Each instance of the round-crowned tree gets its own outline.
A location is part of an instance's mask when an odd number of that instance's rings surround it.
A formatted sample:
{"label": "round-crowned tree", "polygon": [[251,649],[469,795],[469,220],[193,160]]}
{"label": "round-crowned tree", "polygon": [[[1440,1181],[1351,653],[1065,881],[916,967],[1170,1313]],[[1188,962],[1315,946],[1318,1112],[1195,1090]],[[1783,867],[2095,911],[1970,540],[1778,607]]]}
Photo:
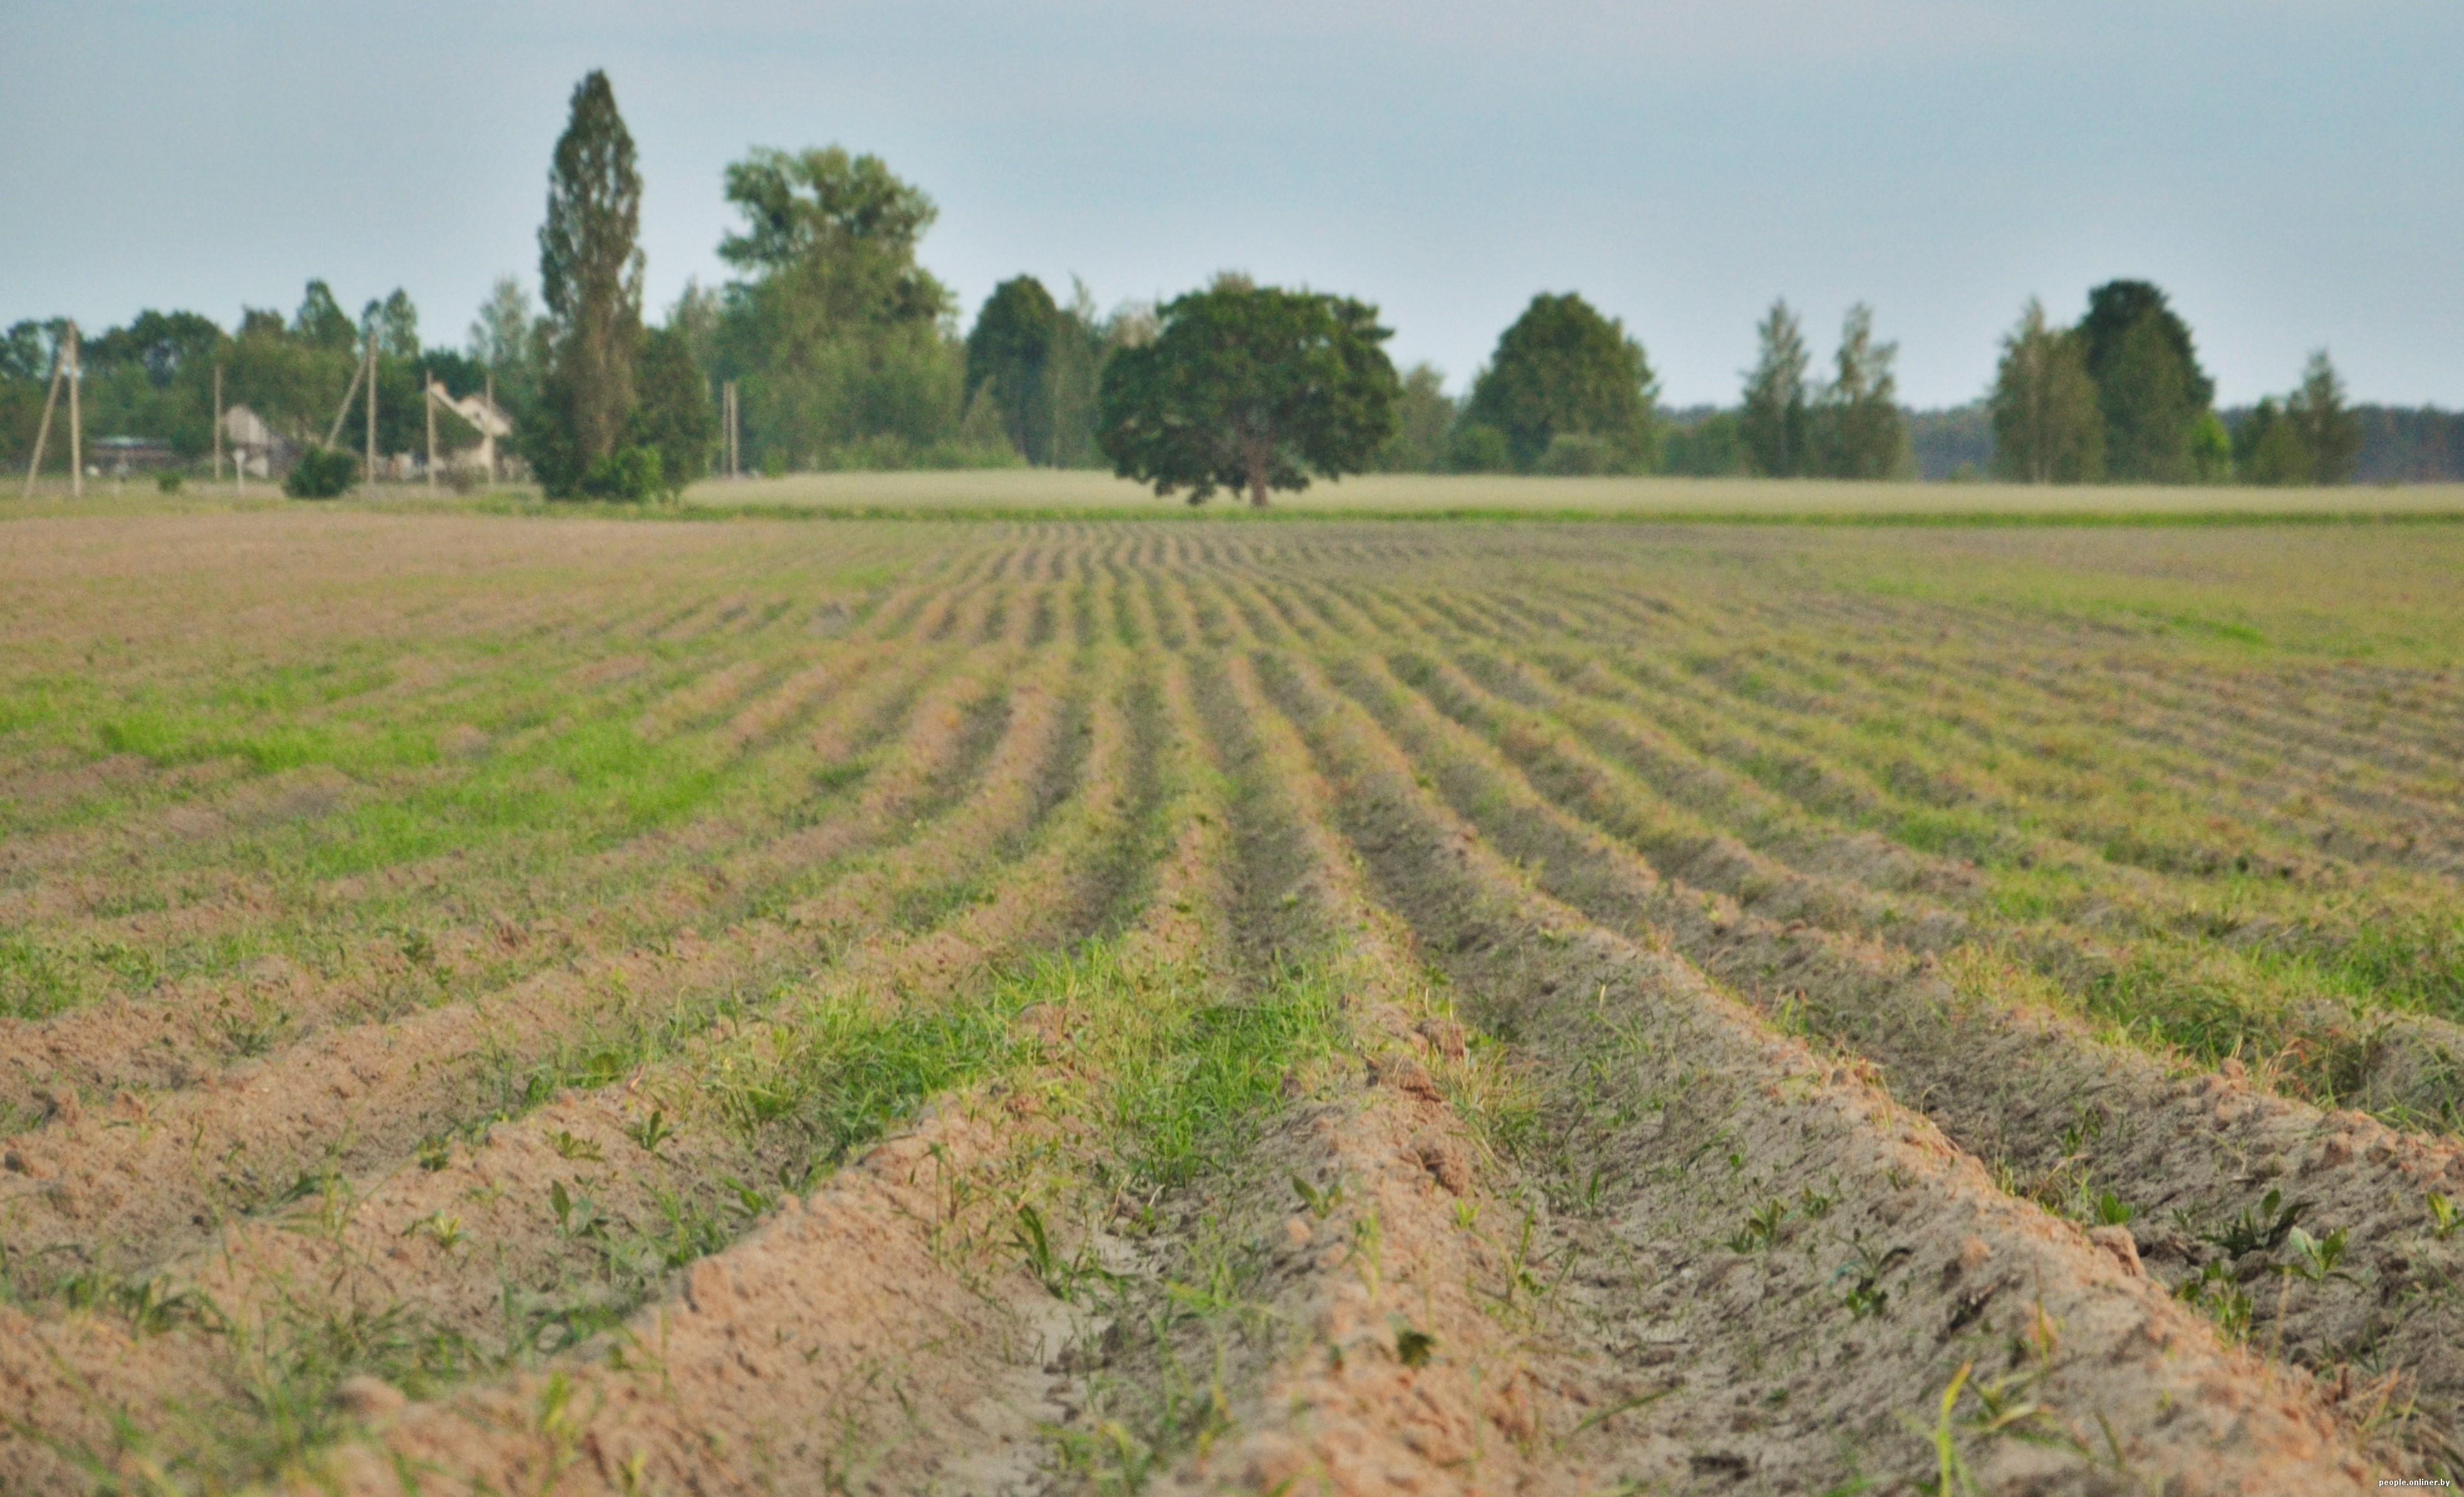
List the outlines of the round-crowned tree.
{"label": "round-crowned tree", "polygon": [[2214,385],[2197,361],[2191,332],[2160,289],[2143,280],[2115,280],[2091,290],[2088,312],[2079,326],[2086,368],[2097,389],[2104,425],[2104,457],[2107,475],[2122,481],[2181,483],[2194,478],[2193,443],[2202,419],[2213,401]]}
{"label": "round-crowned tree", "polygon": [[671,498],[707,473],[718,435],[717,420],[703,373],[695,362],[688,338],[680,328],[647,329],[638,354],[633,381],[637,403],[630,419],[630,445],[657,453],[662,491]]}
{"label": "round-crowned tree", "polygon": [[1029,463],[1045,467],[1052,463],[1053,435],[1046,366],[1063,314],[1043,284],[1028,275],[999,284],[984,304],[966,341],[966,394],[970,403],[988,385],[1010,443]]}
{"label": "round-crowned tree", "polygon": [[1114,351],[1103,369],[1098,441],[1121,475],[1153,484],[1159,496],[1187,488],[1191,504],[1202,503],[1219,489],[1248,493],[1253,506],[1266,507],[1270,490],[1301,491],[1313,479],[1365,471],[1395,429],[1400,380],[1381,345],[1391,333],[1377,324],[1375,308],[1349,297],[1252,286],[1228,276],[1210,289],[1182,296],[1161,308],[1159,332],[1152,341]]}
{"label": "round-crowned tree", "polygon": [[1475,382],[1463,417],[1466,426],[1487,427],[1503,434],[1514,466],[1527,472],[1542,466],[1560,438],[1581,438],[1546,465],[1552,470],[1607,467],[1629,470],[1649,468],[1657,454],[1656,383],[1640,344],[1627,336],[1620,322],[1603,316],[1577,294],[1538,295],[1501,338],[1493,360]]}

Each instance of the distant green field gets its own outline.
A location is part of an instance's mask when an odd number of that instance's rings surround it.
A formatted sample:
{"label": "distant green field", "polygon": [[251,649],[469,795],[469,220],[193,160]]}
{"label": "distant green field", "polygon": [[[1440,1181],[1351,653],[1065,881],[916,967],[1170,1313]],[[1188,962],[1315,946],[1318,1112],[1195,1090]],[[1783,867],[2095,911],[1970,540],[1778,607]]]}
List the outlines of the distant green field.
{"label": "distant green field", "polygon": [[[1552,477],[1491,474],[1369,474],[1273,496],[1272,517],[1649,519],[1748,523],[2189,524],[2332,519],[2464,520],[2464,484],[2281,489],[2137,486],[2052,487],[1985,484],[1659,477]],[[739,513],[775,517],[952,518],[1254,518],[1243,497],[1220,494],[1201,510],[1098,471],[1004,470],[825,473],[701,481],[686,491],[682,507],[699,518]],[[82,497],[72,500],[64,480],[46,480],[27,501],[15,486],[0,487],[0,517],[275,508],[292,504],[271,484],[191,483],[180,496],[161,495],[150,483],[90,481]],[[546,505],[534,485],[510,485],[467,497],[411,483],[383,483],[324,506],[602,514],[625,517],[675,514],[664,507]]]}
{"label": "distant green field", "polygon": [[[2319,514],[2464,515],[2464,485],[2312,489],[2133,487],[2033,487],[2013,485],[1655,477],[1553,477],[1479,474],[1369,474],[1274,496],[1274,508],[1285,513],[1609,515],[1702,518],[1727,516],[1759,519],[1867,516],[2315,515]],[[799,473],[778,478],[704,481],[688,491],[686,504],[704,507],[791,508],[865,512],[982,511],[1171,513],[1186,509],[1184,499],[1160,500],[1147,488],[1099,472],[1023,470],[954,472]],[[1210,509],[1245,510],[1237,496],[1217,495]]]}

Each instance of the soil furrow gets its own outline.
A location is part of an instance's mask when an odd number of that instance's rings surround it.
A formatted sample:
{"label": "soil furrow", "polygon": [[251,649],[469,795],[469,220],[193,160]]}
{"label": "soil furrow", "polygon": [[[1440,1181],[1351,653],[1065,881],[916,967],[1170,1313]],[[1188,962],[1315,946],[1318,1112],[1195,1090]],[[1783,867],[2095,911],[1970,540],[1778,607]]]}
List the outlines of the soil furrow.
{"label": "soil furrow", "polygon": [[2042,1409],[2053,1442],[1978,1442],[1965,1455],[1989,1489],[2026,1480],[2041,1490],[2110,1490],[2131,1475],[2221,1490],[2360,1489],[2366,1468],[2300,1373],[2270,1373],[2079,1228],[2001,1194],[1976,1163],[1853,1073],[1765,1030],[1678,961],[1602,930],[1523,886],[1460,824],[1425,804],[1403,760],[1377,756],[1345,713],[1287,658],[1269,658],[1270,680],[1339,785],[1344,825],[1394,905],[1486,1021],[1527,1045],[1563,1099],[1567,1177],[1592,1199],[1596,1229],[1573,1234],[1568,1247],[1599,1256],[1588,1278],[1601,1333],[1623,1354],[1670,1368],[1666,1394],[1617,1423],[1629,1475],[1696,1487],[1749,1475],[1761,1486],[1809,1489],[1876,1472],[1921,1472],[1934,1454],[1900,1419],[1916,1418],[1980,1370]]}
{"label": "soil furrow", "polygon": [[[383,903],[406,907],[409,933],[378,938],[319,972],[277,957],[259,958],[236,979],[167,981],[143,999],[111,998],[37,1023],[0,1021],[0,1108],[29,1122],[58,1111],[61,1088],[72,1088],[87,1107],[106,1104],[120,1090],[143,1093],[192,1084],[275,1045],[299,1043],[330,1025],[482,994],[552,965],[622,943],[665,940],[761,889],[761,870],[791,867],[794,848],[757,808],[749,807],[709,822],[630,840],[617,848],[563,864],[559,875],[567,893],[550,926],[509,913],[526,901],[509,880],[490,881],[446,861],[386,870],[381,881]],[[795,820],[828,820],[849,752],[896,730],[896,713],[913,691],[914,671],[894,665],[857,682],[834,722],[801,745],[766,756],[750,769],[784,788],[809,786]],[[343,924],[383,925],[385,909],[352,911],[343,890],[311,899],[319,930]],[[458,911],[491,912],[465,924],[451,919]]]}
{"label": "soil furrow", "polygon": [[[407,1156],[420,1141],[453,1130],[509,1085],[518,1095],[533,1068],[574,1042],[605,1047],[615,1037],[699,1013],[771,970],[844,932],[754,920],[715,942],[676,941],[665,952],[634,951],[584,967],[553,969],[473,1003],[452,1003],[389,1022],[319,1036],[270,1059],[262,1068],[119,1110],[126,1115],[64,1117],[11,1141],[0,1185],[0,1242],[13,1281],[42,1285],[77,1266],[138,1268],[212,1231],[227,1213],[255,1208],[303,1177],[330,1169],[352,1175]],[[818,862],[882,833],[904,834],[930,781],[895,774],[868,788],[858,813],[807,847]],[[991,680],[962,673],[919,715],[945,735],[916,739],[920,760],[937,740],[957,749],[962,707],[992,690]]]}
{"label": "soil furrow", "polygon": [[[2121,734],[2144,751],[2135,758],[2163,771],[2147,780],[2164,783],[2176,805],[2191,817],[2219,800],[2235,809],[2242,848],[2199,843],[2184,849],[2147,848],[2135,855],[2160,871],[2210,871],[2250,855],[2254,836],[2274,844],[2257,851],[2315,861],[2322,852],[2369,862],[2420,863],[2409,848],[2386,838],[2356,838],[2350,820],[2302,823],[2284,817],[2282,808],[2300,794],[2340,791],[2305,779],[2264,793],[2250,772],[2227,775],[2214,761],[2237,747],[2211,719],[2164,727],[2152,726],[2138,699],[2117,693],[2092,698],[2065,675],[2048,674],[2025,660],[1981,662],[1932,656],[1906,686],[1870,681],[1869,708],[1922,718],[1946,681],[1965,682],[1988,706],[1960,719],[1958,734],[1988,755],[2016,759],[2035,777],[2065,783],[2070,794],[2036,798],[2015,791],[1972,757],[1959,760],[1957,771],[1971,794],[1993,794],[2013,800],[2015,809],[2048,806],[2075,840],[2125,849],[2133,845],[2134,805],[2156,797],[2152,784],[2118,804],[2113,785],[2038,749],[2044,735],[2071,736],[2089,723],[2099,735]],[[1733,645],[1723,657],[1690,660],[1687,668],[1794,738],[1826,725],[1834,714],[1833,682],[1809,676],[1807,660],[1818,656],[1829,667],[1837,652],[1801,639]],[[2274,773],[2274,758],[2253,747],[2245,752],[2246,771]],[[2048,690],[2068,694],[2076,711],[2046,705]],[[2032,730],[2030,737],[2013,737],[2012,724]],[[1845,740],[1871,753],[1881,745]]]}
{"label": "soil furrow", "polygon": [[[1771,1014],[1879,1064],[1895,1093],[1912,1098],[1963,1148],[2012,1172],[2035,1200],[2085,1221],[2128,1209],[2141,1254],[2168,1283],[2190,1284],[2213,1264],[2248,1275],[2273,1268],[2288,1288],[2276,1305],[2256,1306],[2253,1322],[2289,1354],[2347,1386],[2355,1362],[2370,1377],[2399,1372],[2419,1394],[2425,1429],[2453,1418],[2464,1387],[2459,1381],[2449,1286],[2464,1271],[2464,1252],[2434,1238],[2427,1194],[2464,1188],[2464,1145],[2404,1135],[2354,1113],[2327,1113],[2254,1090],[2237,1064],[2195,1081],[2176,1063],[2093,1039],[2078,1019],[2032,1005],[1989,955],[1956,953],[1941,972],[1933,962],[1745,913],[1653,876],[1564,822],[1503,764],[1481,764],[1473,742],[1449,737],[1426,715],[1413,721],[1392,687],[1363,681],[1354,693],[1397,737],[1442,795],[1554,895],[1616,928],[1649,929]],[[2372,1285],[2325,1275],[2290,1292],[2301,1265],[2278,1255],[2227,1254],[2199,1234],[2218,1234],[2272,1188],[2281,1188],[2349,1252],[2377,1266]],[[2270,1184],[2298,1162],[2299,1189]],[[2237,1315],[2254,1307],[2245,1299],[2221,1306]],[[2322,1142],[2362,1128],[2337,1150]]]}
{"label": "soil furrow", "polygon": [[[253,1369],[240,1349],[291,1343],[301,1327],[385,1321],[452,1352],[431,1367],[368,1347],[363,1360],[398,1376],[407,1366],[428,1384],[585,1334],[627,1310],[627,1295],[722,1244],[751,1186],[725,1182],[803,1178],[838,1145],[798,1112],[757,1112],[751,1126],[719,1102],[764,1072],[772,1036],[836,1005],[934,1004],[1001,956],[1055,939],[1094,907],[1067,872],[1109,823],[1101,806],[1067,815],[1040,853],[1001,872],[1001,900],[913,936],[885,931],[845,957],[811,995],[779,999],[789,1019],[732,1015],[671,1059],[638,1068],[625,1084],[571,1094],[490,1133],[482,1144],[374,1181],[328,1183],[319,1216],[231,1231],[209,1262],[155,1281],[158,1292],[178,1296],[191,1284],[217,1307],[214,1333],[175,1349],[170,1364],[198,1363],[186,1378],[155,1377],[143,1398],[122,1393],[123,1418],[155,1452],[200,1441],[198,1411],[232,1400],[214,1422],[249,1421]],[[1078,761],[1055,743],[1076,726],[1032,675],[1014,692],[1020,738],[1036,756],[1006,769],[998,759],[967,813],[910,848],[872,904],[885,908],[896,891],[943,880],[1042,818],[1052,803],[1031,790],[1038,765]],[[356,1370],[340,1363],[292,1372],[311,1404]],[[41,1338],[70,1367],[87,1341],[50,1325]],[[244,1459],[247,1442],[224,1432],[202,1437],[207,1449]],[[1125,739],[1108,730],[1095,751],[1099,766],[1121,760]],[[41,1383],[41,1367],[0,1368],[0,1382]],[[109,1361],[83,1370],[91,1384],[120,1392]],[[1078,798],[1106,803],[1107,771]],[[551,1201],[551,1182],[578,1206]]]}
{"label": "soil furrow", "polygon": [[1493,1069],[1464,1050],[1462,1028],[1412,976],[1388,918],[1368,901],[1350,855],[1327,826],[1329,793],[1293,732],[1266,707],[1244,658],[1211,664],[1203,696],[1213,750],[1230,779],[1236,925],[1250,926],[1250,970],[1271,974],[1291,961],[1323,964],[1347,993],[1348,1031],[1366,1066],[1323,1080],[1308,1103],[1275,1120],[1252,1158],[1210,1193],[1223,1235],[1267,1245],[1248,1291],[1269,1307],[1275,1331],[1243,1337],[1238,1376],[1224,1379],[1229,1426],[1175,1466],[1173,1490],[1369,1492],[1406,1487],[1481,1492],[1578,1492],[1581,1476],[1546,1439],[1548,1404],[1598,1405],[1608,1394],[1600,1370],[1536,1344],[1532,1325],[1492,1311],[1517,1295],[1510,1254],[1495,1235],[1511,1220],[1510,1171],[1467,1126],[1454,1102],[1496,1087]]}
{"label": "soil furrow", "polygon": [[[2060,984],[2077,1010],[2120,1019],[2105,986],[2116,970],[2133,970],[2128,1017],[2144,1018],[2160,1041],[2203,1046],[2210,1062],[2236,1053],[2272,1070],[2285,1090],[2312,1101],[2363,1103],[2400,1124],[2425,1121],[2443,1130],[2464,1105],[2464,1030],[2440,1021],[2398,1014],[2368,1014],[2319,998],[2303,987],[2246,977],[2219,996],[2211,974],[2218,958],[2189,962],[2168,950],[2114,941],[2055,922],[1979,926],[1911,900],[1859,899],[1782,867],[1763,866],[1745,849],[1648,816],[1653,798],[1558,739],[1551,720],[1487,695],[1476,683],[1441,665],[1402,651],[1395,665],[1430,705],[1481,735],[1552,804],[1637,848],[1658,870],[1695,889],[1717,892],[1773,922],[1798,921],[1869,936],[1920,955],[1941,955],[1973,938],[1986,944],[1967,966],[2016,957]],[[1691,893],[1667,894],[1682,906]]]}
{"label": "soil furrow", "polygon": [[[881,1146],[748,1238],[691,1270],[682,1297],[644,1315],[621,1345],[648,1352],[564,1367],[407,1413],[379,1428],[382,1447],[438,1471],[436,1489],[626,1490],[627,1480],[693,1481],[706,1491],[820,1487],[862,1472],[891,1490],[969,1490],[974,1481],[1029,1476],[1044,1462],[1032,1428],[1049,1383],[1037,1370],[1068,1330],[1002,1257],[1002,1202],[1067,1195],[1066,1166],[1049,1153],[1060,1137],[1035,1105],[1036,1072],[1018,1081],[942,1099],[914,1132]],[[1138,820],[1162,815],[1162,787],[1120,804],[1134,732],[1110,710],[1101,714],[1086,825],[1116,840],[1139,841]],[[1128,959],[1167,966],[1186,958],[1199,928],[1185,917],[1190,901],[1170,877]],[[566,1464],[539,1448],[523,1417],[550,1395],[572,1412],[573,1448],[590,1458]],[[390,1488],[390,1463],[370,1451],[344,1451],[337,1477],[345,1490]],[[1021,1018],[1065,1066],[1074,1030],[1066,1010]],[[710,1470],[708,1435],[722,1430],[741,1461]]]}
{"label": "soil furrow", "polygon": [[[1798,680],[1802,700],[1779,703],[1807,715],[1832,716],[1843,691],[1876,710],[1913,710],[1946,682],[1963,683],[1991,705],[1959,723],[1963,737],[1985,755],[2031,757],[2031,735],[2072,733],[2086,719],[2141,746],[2140,761],[2163,768],[2163,778],[2189,805],[2223,803],[2291,848],[2372,862],[2456,872],[2452,797],[2364,787],[2331,756],[2245,731],[2248,717],[2216,701],[2202,711],[2151,699],[2151,690],[2184,688],[2197,679],[2187,675],[2137,678],[2129,671],[2102,669],[2091,684],[2031,662],[1982,662],[1954,657],[1929,659],[1911,682],[1861,672],[1846,680],[1809,681],[1801,665],[1809,651],[1776,643],[1756,648],[1756,664],[1777,680]],[[2287,806],[2325,798],[2340,814],[2287,815]],[[2074,771],[2069,777],[2074,795],[2099,788],[2091,775]],[[1837,651],[1820,651],[1825,671],[1855,664]],[[2038,773],[2057,773],[2070,766],[2037,760]],[[2424,839],[2423,829],[2444,825],[2446,834]]]}
{"label": "soil furrow", "polygon": [[[1668,692],[1610,681],[1593,664],[1540,649],[1533,657],[1569,688],[1634,714],[1651,714],[1689,747],[1787,797],[1812,815],[1841,816],[1909,841],[1963,845],[1989,865],[1988,883],[2004,886],[1992,899],[2043,908],[2081,929],[2068,943],[2093,950],[2110,944],[2095,928],[2171,940],[2187,935],[2207,959],[2241,969],[2230,985],[2266,990],[2327,980],[2368,1008],[2454,1007],[2455,936],[2437,909],[2444,896],[2385,904],[2374,894],[2322,902],[2317,892],[2248,880],[2233,888],[2222,911],[2216,894],[2161,871],[2108,862],[2103,850],[2029,829],[2014,805],[1983,815],[1967,780],[1926,788],[1923,800],[1910,801],[1901,788],[1925,774],[1903,759],[1881,768],[1897,784],[1867,777],[1854,763],[1864,752],[1846,742],[1829,741],[1851,764],[1757,739],[1749,709],[1742,721],[1693,713],[1679,683],[1661,671],[1647,674]],[[2120,958],[2047,964],[2048,976],[2074,984],[2166,957],[2125,948]],[[2430,1024],[2419,1037],[2426,1070],[2436,1071],[2435,1048],[2453,1046],[2440,1025]],[[2278,953],[2326,969],[2272,976],[2265,964]]]}

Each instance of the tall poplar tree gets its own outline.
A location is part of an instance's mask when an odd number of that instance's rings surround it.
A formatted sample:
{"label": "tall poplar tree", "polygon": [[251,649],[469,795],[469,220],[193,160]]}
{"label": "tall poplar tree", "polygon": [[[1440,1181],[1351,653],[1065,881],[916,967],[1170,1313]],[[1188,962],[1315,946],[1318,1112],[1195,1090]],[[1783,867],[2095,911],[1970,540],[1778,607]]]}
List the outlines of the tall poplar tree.
{"label": "tall poplar tree", "polygon": [[1741,436],[1755,472],[1770,477],[1794,476],[1809,471],[1807,377],[1810,361],[1799,320],[1784,300],[1777,300],[1758,327],[1759,352],[1756,366],[1748,373],[1740,421]]}
{"label": "tall poplar tree", "polygon": [[2276,396],[2263,397],[2233,434],[2233,461],[2239,482],[2262,486],[2301,486],[2313,482],[2313,461],[2298,427],[2290,420]]}
{"label": "tall poplar tree", "polygon": [[2301,385],[2285,404],[2285,419],[2299,435],[2309,458],[2309,481],[2322,486],[2350,483],[2364,439],[2360,425],[2347,407],[2343,385],[2324,348],[2311,354]]}
{"label": "tall poplar tree", "polygon": [[1835,477],[1870,480],[1907,476],[1912,467],[1911,444],[1903,414],[1898,406],[1894,364],[1899,345],[1874,341],[1871,309],[1860,303],[1851,307],[1845,317],[1833,379],[1825,385],[1815,412],[1812,447],[1818,471]]}
{"label": "tall poplar tree", "polygon": [[2036,484],[2095,482],[2102,475],[2103,428],[2095,386],[2087,372],[2081,341],[2077,334],[2050,326],[2040,302],[2031,297],[2016,327],[2007,336],[1991,404],[1994,436],[1994,467],[2007,479]]}
{"label": "tall poplar tree", "polygon": [[523,451],[550,495],[563,497],[580,492],[594,467],[612,457],[627,438],[635,401],[633,376],[642,335],[643,255],[637,244],[641,186],[633,145],[604,71],[592,71],[572,95],[569,122],[554,152],[546,218],[539,231],[541,284],[548,323],[547,363],[537,420],[523,435]]}

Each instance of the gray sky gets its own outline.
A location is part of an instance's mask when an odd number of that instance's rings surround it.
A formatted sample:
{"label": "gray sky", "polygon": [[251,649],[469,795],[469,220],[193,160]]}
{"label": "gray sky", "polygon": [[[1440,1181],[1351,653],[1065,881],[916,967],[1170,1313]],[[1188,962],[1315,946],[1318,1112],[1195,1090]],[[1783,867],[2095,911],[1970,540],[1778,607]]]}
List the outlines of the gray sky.
{"label": "gray sky", "polygon": [[1106,303],[1176,293],[1224,268],[1365,296],[1384,308],[1398,362],[1435,361],[1458,389],[1534,291],[1578,290],[1642,338],[1670,404],[1732,400],[1761,310],[1786,294],[1827,356],[1842,310],[1861,297],[1901,348],[1903,396],[1921,406],[1972,399],[2027,296],[2075,318],[2090,284],[2122,274],[2157,280],[2191,323],[2226,404],[2291,386],[2308,349],[2328,344],[2358,398],[2463,406],[2464,7],[2452,0],[1261,0],[1240,7],[914,0],[903,5],[324,3],[0,3],[0,321],[69,313],[97,327],[149,306],[196,308],[230,323],[244,304],[295,308],[307,276],[325,275],[349,307],[401,284],[419,303],[427,341],[456,342],[494,275],[535,273],[546,165],[575,80],[605,66],[641,150],[650,296],[663,306],[691,275],[719,279],[720,169],[750,143],[876,151],[941,205],[922,256],[974,309],[997,279],[1027,270],[1064,294],[1073,272]]}

